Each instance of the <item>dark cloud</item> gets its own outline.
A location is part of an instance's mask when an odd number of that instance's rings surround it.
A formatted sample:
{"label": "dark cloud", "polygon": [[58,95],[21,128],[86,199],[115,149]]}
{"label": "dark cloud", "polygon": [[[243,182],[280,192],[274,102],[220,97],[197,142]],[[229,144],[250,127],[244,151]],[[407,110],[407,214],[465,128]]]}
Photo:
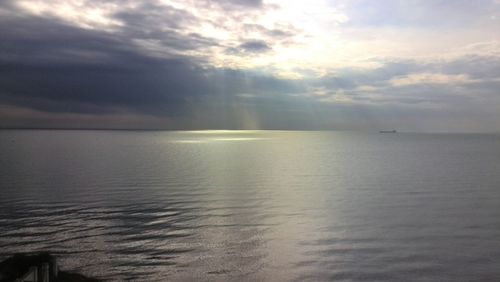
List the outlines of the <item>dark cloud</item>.
{"label": "dark cloud", "polygon": [[230,2],[241,5],[253,7],[258,7],[262,6],[262,0],[231,0]]}
{"label": "dark cloud", "polygon": [[245,52],[254,53],[260,53],[269,51],[271,48],[266,42],[258,40],[251,40],[253,41],[248,41],[241,44],[237,47]]}
{"label": "dark cloud", "polygon": [[200,49],[210,46],[217,46],[219,43],[215,40],[193,32],[185,34],[186,27],[197,24],[199,19],[186,10],[180,9],[167,5],[161,5],[150,2],[140,2],[132,8],[114,14],[113,18],[122,22],[124,26],[121,30],[120,36],[126,38],[132,38],[136,40],[141,40],[145,43],[153,43],[164,52],[170,52]]}
{"label": "dark cloud", "polygon": [[458,59],[443,65],[440,68],[443,72],[451,74],[463,74],[465,73],[469,75],[473,78],[483,79],[494,78],[498,78],[500,75],[500,57],[490,56],[484,56],[470,55]]}
{"label": "dark cloud", "polygon": [[295,28],[290,26],[271,29],[270,29],[258,24],[244,24],[242,29],[246,32],[258,32],[266,35],[272,38],[279,39],[290,37],[291,37],[297,34],[298,32]]}
{"label": "dark cloud", "polygon": [[[150,115],[178,120],[177,127],[188,126],[190,122],[183,122],[193,116],[191,110],[213,102],[219,103],[222,108],[239,101],[236,95],[242,93],[253,93],[257,95],[273,95],[277,93],[294,93],[302,90],[291,82],[278,79],[268,75],[228,69],[218,69],[210,67],[201,67],[198,61],[174,53],[161,57],[149,54],[138,48],[130,39],[130,34],[135,33],[135,29],[129,29],[116,33],[77,28],[52,19],[37,17],[9,17],[0,19],[0,32],[2,39],[0,46],[0,104],[30,109],[41,112],[57,114],[100,115],[104,117],[110,114]],[[183,38],[172,36],[165,40],[165,44],[175,49],[194,48],[202,36],[195,34],[189,34]],[[244,47],[254,51],[263,48],[256,42],[251,42]],[[50,117],[51,123],[60,119]]]}
{"label": "dark cloud", "polygon": [[[48,111],[47,103],[34,103],[40,99],[54,102],[54,104],[71,103],[101,106],[132,106],[139,108],[150,105],[164,109],[160,105],[168,106],[173,102],[178,102],[191,95],[202,95],[206,88],[204,78],[191,61],[181,58],[160,60],[141,54],[123,38],[110,36],[105,33],[80,29],[41,19],[24,20],[13,28],[0,31],[5,35],[0,50],[0,67],[2,90],[2,95],[11,97],[7,101],[21,103],[34,107],[41,107]],[[71,106],[71,110],[88,108]],[[189,83],[194,80],[198,83]],[[55,106],[51,110],[57,110]]]}
{"label": "dark cloud", "polygon": [[145,34],[150,34],[152,30],[165,29],[165,27],[175,30],[182,30],[185,25],[191,23],[196,22],[197,18],[188,11],[180,9],[167,5],[160,5],[153,2],[140,2],[138,1],[134,7],[129,9],[123,10],[115,14],[114,17],[125,22],[129,30],[141,31]]}
{"label": "dark cloud", "polygon": [[263,6],[263,1],[261,0],[210,0],[221,4],[229,4],[234,5],[247,7],[258,8]]}
{"label": "dark cloud", "polygon": [[295,34],[291,32],[279,29],[271,29],[273,30],[269,30],[268,33],[270,36],[280,38],[293,36]]}

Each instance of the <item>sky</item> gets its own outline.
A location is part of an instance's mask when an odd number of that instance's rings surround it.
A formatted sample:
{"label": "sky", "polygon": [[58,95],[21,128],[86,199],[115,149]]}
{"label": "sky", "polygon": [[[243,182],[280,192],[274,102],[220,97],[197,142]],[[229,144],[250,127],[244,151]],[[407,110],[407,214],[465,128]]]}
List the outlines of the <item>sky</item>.
{"label": "sky", "polygon": [[260,129],[306,130],[390,130],[425,132],[500,132],[500,0],[330,0],[133,0],[2,0],[0,4],[0,128],[102,128],[125,129]]}

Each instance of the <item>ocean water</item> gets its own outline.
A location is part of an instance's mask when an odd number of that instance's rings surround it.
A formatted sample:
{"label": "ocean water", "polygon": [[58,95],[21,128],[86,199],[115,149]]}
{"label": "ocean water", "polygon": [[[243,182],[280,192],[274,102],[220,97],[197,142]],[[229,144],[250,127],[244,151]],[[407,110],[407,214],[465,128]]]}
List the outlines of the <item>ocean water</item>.
{"label": "ocean water", "polygon": [[0,259],[19,252],[51,251],[59,256],[62,268],[108,280],[166,281],[500,281],[500,135],[324,132],[248,131],[201,131],[197,132],[2,130],[0,134]]}

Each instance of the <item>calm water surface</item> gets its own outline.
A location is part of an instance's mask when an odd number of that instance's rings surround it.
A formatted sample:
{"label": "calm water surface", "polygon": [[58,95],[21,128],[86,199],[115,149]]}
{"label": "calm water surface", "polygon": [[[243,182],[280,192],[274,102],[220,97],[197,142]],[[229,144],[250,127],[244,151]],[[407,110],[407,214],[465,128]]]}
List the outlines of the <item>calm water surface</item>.
{"label": "calm water surface", "polygon": [[213,131],[197,132],[73,131],[2,130],[0,137],[0,258],[19,252],[49,250],[59,255],[63,268],[105,279],[152,281],[177,280],[238,281],[500,281],[500,135],[418,134],[393,134],[334,132]]}

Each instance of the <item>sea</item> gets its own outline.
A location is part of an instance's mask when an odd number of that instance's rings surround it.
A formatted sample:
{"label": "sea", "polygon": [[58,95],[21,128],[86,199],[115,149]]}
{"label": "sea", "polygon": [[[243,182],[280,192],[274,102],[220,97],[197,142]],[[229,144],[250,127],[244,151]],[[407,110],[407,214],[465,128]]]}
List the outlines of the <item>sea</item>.
{"label": "sea", "polygon": [[0,260],[17,253],[49,251],[57,256],[60,268],[109,281],[450,281],[500,281],[500,134],[442,134],[329,131],[116,131],[94,130],[0,130]]}

